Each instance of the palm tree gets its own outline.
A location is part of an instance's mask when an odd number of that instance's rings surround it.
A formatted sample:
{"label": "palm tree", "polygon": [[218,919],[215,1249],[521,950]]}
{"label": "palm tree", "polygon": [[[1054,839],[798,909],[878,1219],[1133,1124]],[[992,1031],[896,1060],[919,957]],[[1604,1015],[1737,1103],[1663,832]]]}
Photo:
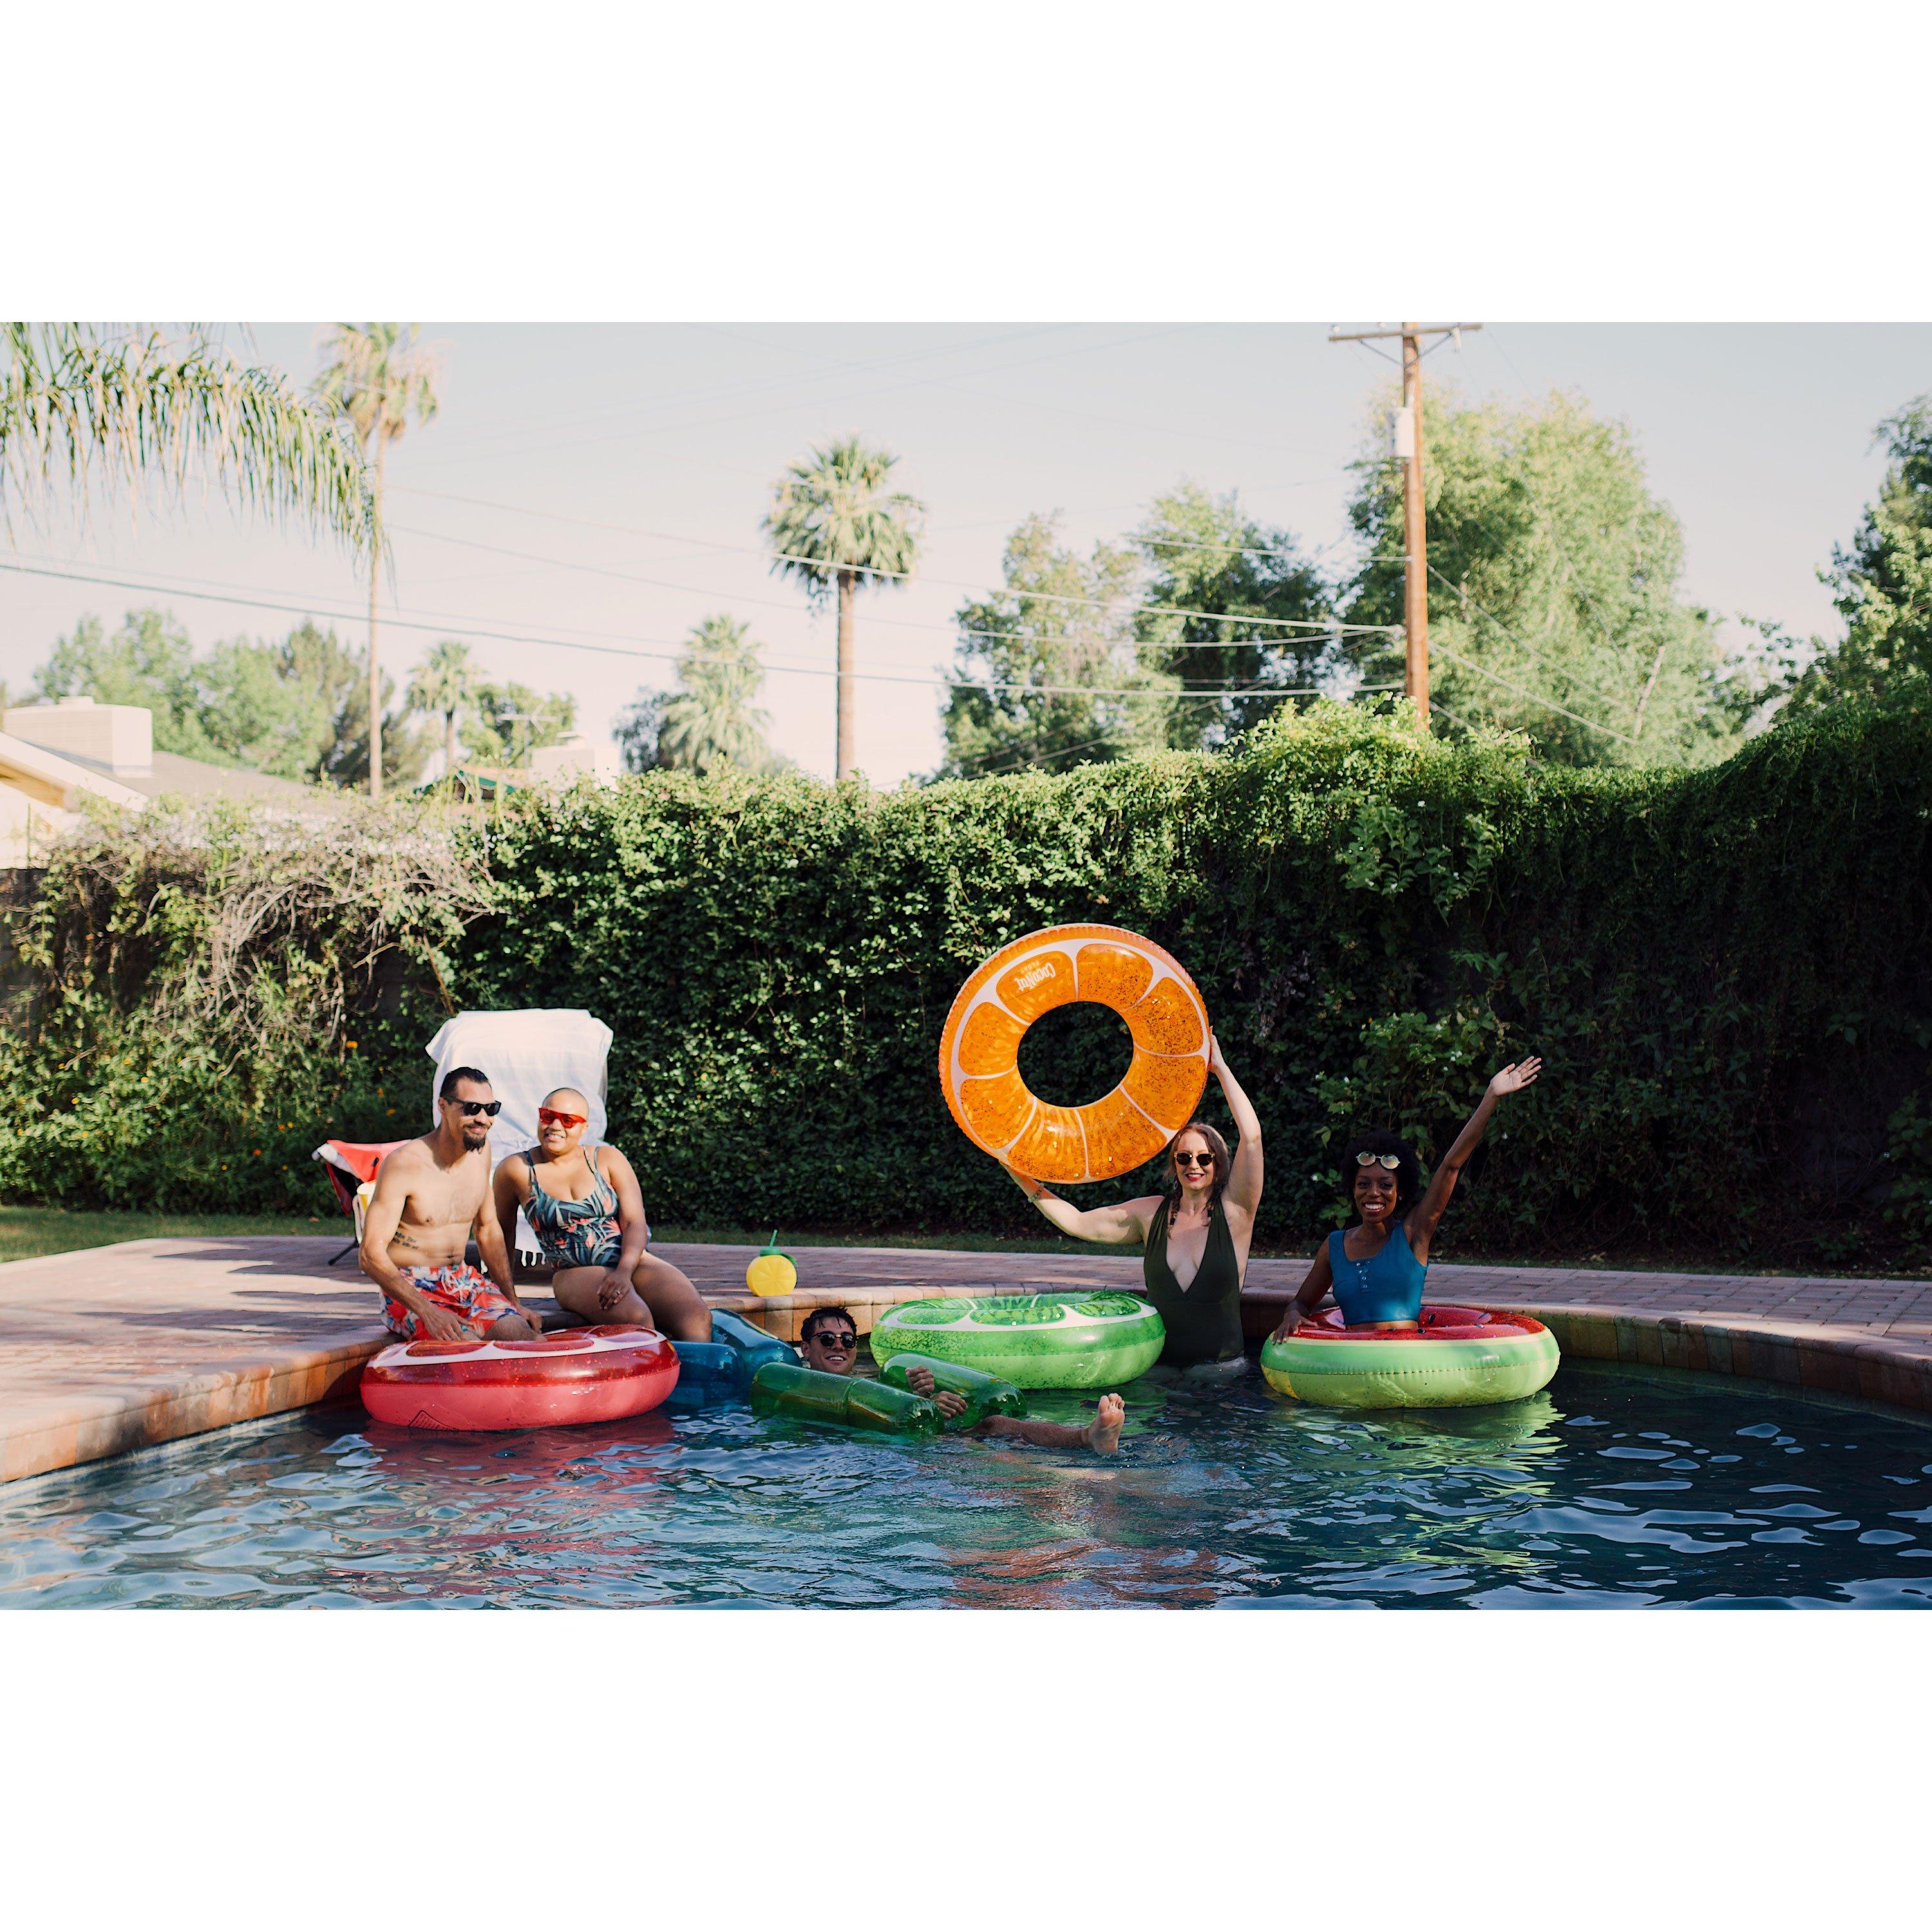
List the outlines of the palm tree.
{"label": "palm tree", "polygon": [[809,460],[793,464],[774,487],[772,505],[762,525],[774,550],[776,570],[802,580],[814,602],[822,601],[836,585],[838,616],[836,778],[844,779],[852,770],[854,751],[853,602],[859,586],[902,580],[911,574],[917,558],[924,505],[906,494],[886,490],[888,475],[899,459],[883,449],[868,449],[856,436],[812,452]]}
{"label": "palm tree", "polygon": [[764,736],[770,715],[754,705],[766,674],[757,655],[761,647],[749,634],[749,626],[723,614],[707,618],[692,628],[688,650],[676,667],[680,688],[663,701],[658,729],[656,762],[704,773],[728,763],[753,771],[766,769],[776,762]]}
{"label": "palm tree", "polygon": [[296,392],[280,371],[238,363],[200,330],[173,342],[159,332],[105,331],[78,323],[0,324],[0,508],[10,530],[9,491],[50,490],[58,471],[82,506],[96,484],[108,494],[152,480],[177,492],[194,474],[205,477],[245,506],[329,529],[374,562],[383,549],[379,506],[355,441],[332,412]]}
{"label": "palm tree", "polygon": [[[312,386],[316,396],[346,417],[366,454],[374,440],[373,495],[378,519],[381,516],[386,448],[404,434],[411,419],[427,424],[437,413],[438,358],[434,349],[419,342],[416,323],[338,323],[324,338],[325,350],[332,357]],[[368,670],[370,691],[370,792],[372,798],[380,797],[382,784],[381,692],[376,638],[380,560],[373,557],[370,563]]]}
{"label": "palm tree", "polygon": [[470,664],[470,646],[460,640],[447,638],[437,640],[412,674],[406,699],[410,709],[428,715],[442,715],[444,726],[442,778],[451,778],[456,768],[456,720],[473,700],[476,685]]}

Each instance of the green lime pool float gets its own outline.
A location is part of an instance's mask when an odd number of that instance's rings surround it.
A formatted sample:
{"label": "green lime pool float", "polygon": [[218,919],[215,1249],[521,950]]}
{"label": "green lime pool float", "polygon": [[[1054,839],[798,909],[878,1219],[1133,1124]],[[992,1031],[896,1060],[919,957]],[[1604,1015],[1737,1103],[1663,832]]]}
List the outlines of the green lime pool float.
{"label": "green lime pool float", "polygon": [[874,1357],[884,1367],[895,1355],[912,1353],[978,1370],[1022,1388],[1116,1388],[1142,1376],[1158,1359],[1166,1341],[1162,1318],[1148,1304],[1129,1294],[1061,1288],[1033,1294],[937,1299],[898,1304],[878,1321],[869,1338]]}
{"label": "green lime pool float", "polygon": [[1320,1324],[1306,1324],[1286,1340],[1270,1337],[1262,1350],[1261,1367],[1268,1384],[1282,1394],[1317,1405],[1360,1410],[1501,1404],[1518,1401],[1543,1389],[1559,1366],[1556,1339],[1544,1324],[1526,1316],[1433,1304],[1423,1306],[1418,1328],[1407,1331],[1346,1330],[1333,1312]]}
{"label": "green lime pool float", "polygon": [[894,1387],[909,1389],[910,1372],[921,1369],[932,1377],[935,1393],[951,1393],[962,1396],[967,1406],[956,1418],[943,1421],[943,1426],[962,1431],[971,1430],[992,1414],[1020,1415],[1024,1409],[1018,1388],[1011,1383],[964,1365],[917,1353],[905,1352],[894,1356],[881,1366],[882,1378]]}
{"label": "green lime pool float", "polygon": [[940,1420],[933,1402],[907,1390],[866,1377],[834,1375],[797,1365],[768,1362],[758,1367],[751,1382],[751,1404],[754,1413],[785,1414],[804,1420],[910,1437],[928,1436],[938,1433]]}

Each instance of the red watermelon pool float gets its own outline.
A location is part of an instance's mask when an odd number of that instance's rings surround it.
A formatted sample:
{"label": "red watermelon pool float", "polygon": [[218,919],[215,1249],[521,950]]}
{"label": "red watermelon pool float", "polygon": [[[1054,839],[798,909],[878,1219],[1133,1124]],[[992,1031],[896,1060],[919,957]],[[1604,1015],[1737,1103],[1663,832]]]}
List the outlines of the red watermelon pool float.
{"label": "red watermelon pool float", "polygon": [[604,1324],[530,1341],[412,1341],[386,1348],[366,1365],[361,1379],[361,1397],[373,1418],[400,1426],[459,1431],[498,1430],[557,1426],[612,1420],[644,1413],[664,1402],[679,1378],[679,1361],[670,1341],[654,1329],[638,1325]]}

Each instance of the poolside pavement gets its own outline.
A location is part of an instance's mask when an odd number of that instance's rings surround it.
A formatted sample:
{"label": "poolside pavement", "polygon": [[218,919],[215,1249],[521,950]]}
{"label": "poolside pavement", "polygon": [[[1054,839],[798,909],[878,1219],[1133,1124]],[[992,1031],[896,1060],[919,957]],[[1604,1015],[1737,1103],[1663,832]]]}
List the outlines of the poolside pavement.
{"label": "poolside pavement", "polygon": [[[386,1342],[374,1288],[350,1261],[331,1267],[339,1236],[143,1240],[0,1264],[0,1482],[39,1474],[327,1400],[352,1399],[362,1364]],[[1430,1298],[1527,1312],[1547,1322],[1570,1354],[1750,1376],[1932,1412],[1932,1282],[1640,1273],[1630,1270],[1480,1267],[1436,1263],[1430,1270]],[[928,1296],[1131,1284],[1141,1265],[1135,1254],[1024,1254],[918,1249],[799,1247],[797,1292],[761,1301],[743,1286],[752,1246],[662,1244],[655,1250],[683,1269],[708,1296],[790,1340],[812,1304],[843,1301],[866,1329],[892,1303]],[[1274,1328],[1306,1262],[1262,1259],[1251,1264],[1244,1320],[1254,1337]],[[555,1304],[536,1289],[530,1298],[548,1316]]]}

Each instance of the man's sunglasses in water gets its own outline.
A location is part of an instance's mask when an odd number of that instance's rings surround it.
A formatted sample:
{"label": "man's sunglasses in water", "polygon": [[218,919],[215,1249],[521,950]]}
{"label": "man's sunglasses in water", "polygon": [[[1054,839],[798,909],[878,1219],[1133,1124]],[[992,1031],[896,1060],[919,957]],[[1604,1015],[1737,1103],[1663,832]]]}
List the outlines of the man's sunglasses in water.
{"label": "man's sunglasses in water", "polygon": [[452,1100],[449,1104],[457,1106],[466,1118],[473,1118],[480,1114],[493,1119],[499,1114],[503,1103],[500,1100],[493,1100],[487,1102],[464,1100]]}
{"label": "man's sunglasses in water", "polygon": [[855,1346],[857,1338],[856,1330],[841,1330],[820,1328],[814,1332],[813,1340],[819,1345],[836,1346],[842,1346],[848,1347]]}

